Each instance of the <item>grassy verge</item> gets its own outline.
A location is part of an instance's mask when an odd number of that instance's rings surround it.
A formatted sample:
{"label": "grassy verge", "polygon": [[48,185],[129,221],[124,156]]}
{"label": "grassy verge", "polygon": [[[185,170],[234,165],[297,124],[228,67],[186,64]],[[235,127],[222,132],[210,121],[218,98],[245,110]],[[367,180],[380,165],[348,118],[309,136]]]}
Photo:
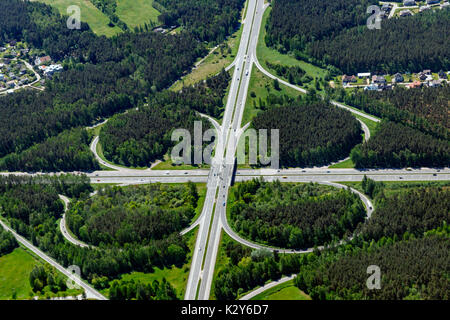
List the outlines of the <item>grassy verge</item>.
{"label": "grassy verge", "polygon": [[[189,86],[207,78],[215,75],[232,63],[237,53],[243,28],[241,25],[241,28],[229,37],[225,43],[226,45],[224,49],[218,48],[216,49],[210,54],[196,67],[188,74],[173,84],[170,88],[170,90],[177,91],[181,90],[185,86]],[[231,52],[228,51],[227,46],[231,49]]]}
{"label": "grassy verge", "polygon": [[257,54],[259,61],[264,68],[270,70],[267,66],[266,62],[280,64],[288,66],[298,66],[302,68],[309,76],[319,78],[324,78],[327,71],[319,67],[313,65],[304,61],[298,60],[294,57],[290,55],[282,54],[276,50],[266,46],[265,40],[266,31],[265,27],[269,16],[271,11],[271,6],[265,10],[262,22],[258,41],[257,50]]}
{"label": "grassy verge", "polygon": [[108,27],[109,18],[98,9],[88,0],[33,0],[36,1],[41,2],[56,8],[60,13],[61,15],[68,16],[67,9],[70,5],[75,5],[79,7],[81,12],[81,21],[88,23],[93,32],[98,35],[104,35],[110,37],[122,32],[122,30],[116,26],[112,27]]}
{"label": "grassy verge", "polygon": [[225,249],[226,244],[230,241],[235,241],[229,237],[228,234],[224,233],[223,230],[221,232],[220,243],[217,255],[216,263],[214,271],[212,284],[210,294],[210,300],[216,300],[215,293],[214,295],[215,289],[214,291],[215,285],[215,279],[216,279],[219,272],[224,269],[224,268],[228,263],[230,258],[227,255]]}
{"label": "grassy verge", "polygon": [[127,24],[130,29],[132,29],[137,26],[143,26],[146,22],[148,25],[150,21],[157,23],[160,12],[158,11],[152,6],[153,0],[117,0],[117,6],[116,13],[121,20]]}
{"label": "grassy verge", "polygon": [[285,95],[292,97],[296,97],[300,95],[300,92],[284,85],[280,83],[280,90],[276,90],[274,87],[274,81],[270,78],[266,76],[260,71],[256,68],[253,68],[249,85],[247,98],[242,121],[242,125],[244,125],[251,121],[261,110],[260,106],[259,108],[260,101],[265,102],[270,93],[278,97]]}
{"label": "grassy verge", "polygon": [[347,160],[341,162],[333,165],[329,166],[329,168],[354,168],[354,164],[352,160],[351,159],[347,159]]}
{"label": "grassy verge", "polygon": [[269,289],[255,296],[250,300],[312,300],[309,296],[299,289],[294,285],[293,280],[291,280],[286,282]]}
{"label": "grassy verge", "polygon": [[164,155],[164,160],[153,167],[152,170],[185,170],[204,169],[208,169],[211,167],[210,166],[206,164],[202,165],[191,165],[179,164],[181,165],[174,164],[168,155]]}

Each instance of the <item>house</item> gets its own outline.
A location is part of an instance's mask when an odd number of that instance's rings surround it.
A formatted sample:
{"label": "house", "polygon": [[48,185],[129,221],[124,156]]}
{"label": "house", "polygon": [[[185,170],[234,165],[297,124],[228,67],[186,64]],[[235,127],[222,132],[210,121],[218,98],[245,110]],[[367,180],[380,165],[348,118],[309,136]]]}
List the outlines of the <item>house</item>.
{"label": "house", "polygon": [[418,88],[422,86],[422,83],[419,81],[415,81],[407,86],[410,88]]}
{"label": "house", "polygon": [[404,6],[415,6],[416,4],[415,0],[404,0],[403,3]]}
{"label": "house", "polygon": [[11,40],[9,43],[10,47],[15,47],[17,43],[15,40]]}
{"label": "house", "polygon": [[378,84],[382,83],[386,83],[386,80],[384,76],[380,76],[374,75],[372,78],[372,83],[376,83]]}
{"label": "house", "polygon": [[431,70],[426,69],[428,70],[423,70],[423,73],[426,75],[431,75],[431,73],[432,75]]}
{"label": "house", "polygon": [[381,10],[385,12],[389,12],[391,9],[391,5],[388,3],[384,3],[381,8]]}
{"label": "house", "polygon": [[442,79],[447,79],[447,74],[442,70],[440,70],[438,74],[439,78]]}
{"label": "house", "polygon": [[432,80],[434,81],[430,81],[428,84],[429,87],[440,87],[441,85],[441,80]]}
{"label": "house", "polygon": [[427,5],[430,5],[440,3],[440,0],[428,0],[426,1]]}
{"label": "house", "polygon": [[400,17],[411,16],[413,15],[411,11],[409,10],[403,10],[399,12],[399,15]]}
{"label": "house", "polygon": [[6,51],[6,48],[4,47],[0,47],[0,52],[2,52]]}
{"label": "house", "polygon": [[350,82],[352,83],[357,82],[357,78],[353,75],[351,76],[343,75],[342,80],[343,83],[346,84]]}
{"label": "house", "polygon": [[421,72],[421,74],[420,72],[418,76],[419,78],[419,79],[423,81],[427,79],[427,75],[425,73]]}
{"label": "house", "polygon": [[359,73],[357,74],[358,78],[367,78],[371,76],[371,73]]}
{"label": "house", "polygon": [[60,64],[53,64],[44,69],[44,74],[45,76],[50,77],[55,73],[60,72],[64,69],[63,68]]}
{"label": "house", "polygon": [[39,65],[43,63],[50,62],[51,60],[52,59],[48,56],[45,56],[41,57],[37,57],[35,60],[35,65]]}
{"label": "house", "polygon": [[396,73],[392,79],[393,84],[394,83],[397,83],[404,82],[404,78],[400,73]]}
{"label": "house", "polygon": [[7,87],[12,88],[16,87],[15,86],[15,82],[14,81],[10,81],[6,83]]}
{"label": "house", "polygon": [[427,5],[423,6],[422,5],[419,9],[419,12],[422,12],[427,10],[431,10],[431,6]]}

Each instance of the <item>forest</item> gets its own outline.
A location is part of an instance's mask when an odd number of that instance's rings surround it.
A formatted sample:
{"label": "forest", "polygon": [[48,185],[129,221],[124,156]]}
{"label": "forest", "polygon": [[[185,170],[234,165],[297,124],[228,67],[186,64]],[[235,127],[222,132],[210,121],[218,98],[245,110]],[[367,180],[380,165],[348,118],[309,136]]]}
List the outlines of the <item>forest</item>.
{"label": "forest", "polygon": [[234,32],[238,28],[242,10],[245,0],[157,0],[156,2],[165,9],[158,18],[159,22],[167,26],[180,25],[193,34],[198,40],[219,43],[224,41],[226,37]]}
{"label": "forest", "polygon": [[439,139],[413,128],[397,123],[388,121],[384,121],[379,125],[376,133],[369,141],[355,147],[351,152],[351,158],[354,163],[356,168],[381,168],[422,167],[441,167],[450,165],[450,142],[447,140]]}
{"label": "forest", "polygon": [[286,66],[281,64],[271,63],[267,61],[266,63],[268,68],[275,70],[276,74],[281,77],[288,79],[289,83],[294,84],[300,85],[301,86],[306,79],[304,78],[305,74],[306,74],[304,70],[297,66]]}
{"label": "forest", "polygon": [[15,172],[25,171],[26,172],[33,172],[42,171],[51,172],[64,171],[68,172],[80,170],[90,171],[100,169],[100,167],[89,147],[92,138],[84,128],[77,128],[64,131],[58,135],[50,138],[41,143],[36,144],[20,153],[12,153],[3,158],[0,158],[0,170]]}
{"label": "forest", "polygon": [[376,209],[369,220],[365,224],[360,226],[361,235],[364,239],[369,241],[373,239],[376,241],[384,237],[388,237],[401,236],[406,233],[419,237],[429,230],[437,228],[441,225],[443,221],[450,222],[450,190],[447,188],[434,188],[419,188],[405,191],[386,196],[382,190],[378,191],[376,198]]}
{"label": "forest", "polygon": [[224,237],[221,245],[224,250],[227,257],[228,261],[218,273],[214,285],[214,291],[215,297],[219,300],[235,300],[243,293],[263,285],[270,280],[278,280],[283,275],[287,276],[298,272],[299,268],[302,263],[303,255],[285,254],[281,254],[264,249],[258,250],[252,250],[232,240],[228,237]]}
{"label": "forest", "polygon": [[294,103],[278,107],[273,106],[262,112],[259,112],[252,122],[252,126],[256,129],[279,129],[280,165],[287,167],[299,167],[325,165],[331,162],[340,160],[347,157],[353,147],[362,140],[359,122],[348,112],[316,99],[311,100],[307,97],[303,100],[298,100]]}
{"label": "forest", "polygon": [[150,245],[153,240],[163,239],[173,233],[178,232],[188,226],[194,215],[198,200],[198,193],[195,184],[189,183],[185,185],[172,185],[152,184],[143,186],[122,188],[118,187],[111,188],[107,187],[99,191],[97,195],[85,201],[79,201],[72,206],[67,214],[67,224],[70,230],[82,241],[95,246],[104,245],[108,246],[113,245],[122,247],[126,244]]}
{"label": "forest", "polygon": [[[141,105],[138,110],[132,110],[127,113],[114,116],[102,129],[100,133],[100,140],[106,158],[115,163],[127,166],[148,166],[157,159],[161,159],[175,143],[170,140],[173,129],[186,129],[193,133],[194,121],[202,121],[197,111],[219,117],[224,108],[224,97],[230,76],[224,69],[219,75],[210,78],[191,87],[185,87],[179,92],[174,92],[167,90],[148,98],[148,105]],[[203,130],[207,130],[211,125],[203,119]]]}
{"label": "forest", "polygon": [[129,280],[131,281],[121,280],[115,280],[113,281],[109,290],[109,300],[137,300],[141,301],[162,300],[178,300],[175,290],[170,283],[163,279],[161,283],[156,280],[149,284],[144,284],[139,281]]}
{"label": "forest", "polygon": [[[450,296],[448,274],[449,270],[448,255],[442,253],[450,251],[449,230],[448,225],[446,230],[436,232],[421,238],[406,237],[401,241],[394,241],[391,237],[378,242],[364,243],[362,247],[349,245],[326,252],[308,255],[307,263],[301,265],[300,272],[294,280],[297,287],[310,295],[312,299],[323,300],[343,299],[348,300],[373,299],[380,300],[423,300],[448,300]],[[365,284],[368,277],[367,268],[370,264],[379,266],[382,274],[381,281],[381,289],[375,290],[369,290]]]}
{"label": "forest", "polygon": [[397,86],[394,90],[374,91],[367,91],[359,90],[348,92],[342,89],[330,90],[330,96],[336,99],[370,114],[396,122],[402,123],[439,138],[448,139],[450,127],[450,122],[448,114],[450,91],[450,85],[445,85],[442,87],[434,88],[430,87],[414,88],[408,89]]}
{"label": "forest", "polygon": [[240,234],[253,241],[282,248],[303,249],[319,246],[336,239],[340,240],[344,237],[349,236],[359,223],[364,221],[365,209],[359,197],[349,190],[338,190],[333,187],[314,184],[283,184],[278,181],[273,183],[265,182],[261,180],[254,180],[240,183],[232,190],[234,198],[230,208],[230,225]]}
{"label": "forest", "polygon": [[386,19],[381,22],[381,29],[370,30],[365,24],[370,15],[365,12],[370,4],[378,4],[378,1],[344,0],[329,1],[313,0],[273,0],[272,9],[267,26],[267,35],[265,40],[268,46],[274,47],[283,53],[291,52],[298,58],[311,62],[324,67],[331,64],[339,69],[343,74],[355,74],[359,72],[383,72],[392,74],[398,72],[417,72],[427,69],[437,71],[441,69],[448,70],[450,66],[449,58],[450,44],[447,31],[450,27],[450,12],[446,10],[437,10],[399,19]]}
{"label": "forest", "polygon": [[[74,206],[89,200],[89,194],[93,191],[87,176],[62,175],[64,176],[46,176],[32,177],[12,176],[0,177],[0,205],[4,213],[3,217],[7,219],[13,229],[26,238],[64,266],[79,265],[82,271],[82,277],[97,286],[101,286],[104,278],[108,281],[118,278],[122,274],[134,271],[147,272],[152,272],[155,266],[162,268],[184,263],[189,249],[185,239],[176,233],[171,234],[163,239],[151,240],[147,246],[139,243],[128,244],[124,249],[113,246],[103,246],[99,248],[81,248],[66,241],[56,225],[63,212],[64,206],[57,194],[63,194],[74,199]],[[172,198],[174,205],[181,199]],[[135,202],[131,201],[129,207]],[[123,228],[128,228],[125,224]]]}

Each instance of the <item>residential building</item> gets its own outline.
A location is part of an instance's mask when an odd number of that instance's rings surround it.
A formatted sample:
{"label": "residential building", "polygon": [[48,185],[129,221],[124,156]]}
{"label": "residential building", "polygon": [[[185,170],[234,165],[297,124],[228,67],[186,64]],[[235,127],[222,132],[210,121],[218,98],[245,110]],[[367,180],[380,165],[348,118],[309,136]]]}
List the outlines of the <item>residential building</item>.
{"label": "residential building", "polygon": [[422,82],[418,81],[415,81],[407,86],[410,88],[418,88],[422,86]]}
{"label": "residential building", "polygon": [[430,5],[440,3],[440,0],[428,0],[426,1],[427,5]]}
{"label": "residential building", "polygon": [[415,0],[404,0],[403,3],[404,6],[415,6],[416,4]]}
{"label": "residential building", "polygon": [[55,73],[60,72],[64,69],[63,68],[60,64],[53,64],[44,69],[44,75],[48,77],[50,77]]}
{"label": "residential building", "polygon": [[432,74],[431,70],[427,69],[428,70],[423,70],[423,73],[426,75],[431,75]]}
{"label": "residential building", "polygon": [[441,86],[441,82],[443,81],[439,80],[432,80],[434,81],[430,81],[428,84],[429,87],[439,87]]}
{"label": "residential building", "polygon": [[419,12],[422,12],[427,10],[431,10],[431,6],[427,5],[423,5],[425,6],[421,6],[419,9]]}
{"label": "residential building", "polygon": [[41,57],[37,57],[35,60],[35,65],[39,65],[43,63],[50,62],[51,60],[52,59],[48,56],[45,56]]}
{"label": "residential building", "polygon": [[377,84],[372,84],[363,88],[365,89],[363,90],[368,91],[378,91],[379,89],[379,88]]}
{"label": "residential building", "polygon": [[342,80],[343,83],[345,84],[350,82],[352,83],[357,82],[357,78],[353,75],[351,76],[343,75]]}
{"label": "residential building", "polygon": [[372,78],[372,83],[376,83],[378,84],[382,83],[386,83],[386,80],[384,76],[382,76],[374,75]]}
{"label": "residential building", "polygon": [[370,71],[369,73],[359,73],[357,74],[358,78],[367,78],[371,76],[371,75]]}
{"label": "residential building", "polygon": [[442,79],[446,79],[448,78],[446,73],[442,70],[440,70],[438,74],[439,78]]}
{"label": "residential building", "polygon": [[397,83],[404,82],[404,78],[402,74],[398,73],[397,73],[393,76],[392,81],[393,83]]}
{"label": "residential building", "polygon": [[419,78],[419,79],[423,81],[427,79],[427,75],[425,73],[421,72],[421,74],[420,72],[418,76]]}

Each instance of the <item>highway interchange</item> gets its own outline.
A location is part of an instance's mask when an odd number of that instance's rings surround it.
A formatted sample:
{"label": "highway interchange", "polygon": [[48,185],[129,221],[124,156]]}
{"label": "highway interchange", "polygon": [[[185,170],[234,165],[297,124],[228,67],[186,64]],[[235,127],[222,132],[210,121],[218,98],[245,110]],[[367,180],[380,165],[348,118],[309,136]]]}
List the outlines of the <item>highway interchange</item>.
{"label": "highway interchange", "polygon": [[[91,149],[100,163],[116,171],[98,171],[87,174],[93,184],[130,184],[198,182],[207,183],[207,191],[201,215],[193,225],[181,233],[185,234],[198,226],[198,234],[193,254],[185,296],[185,300],[209,300],[210,293],[222,229],[237,241],[256,249],[264,247],[239,237],[229,226],[226,217],[226,207],[229,188],[232,182],[237,142],[247,126],[241,127],[242,118],[253,66],[255,66],[267,76],[300,92],[307,91],[276,77],[262,67],[257,58],[256,51],[263,14],[268,5],[262,0],[249,0],[247,12],[243,22],[243,31],[239,49],[234,62],[228,68],[235,67],[222,123],[212,122],[219,134],[210,170],[140,170],[125,168],[105,162],[96,154],[98,136],[91,145]],[[332,182],[361,181],[364,175],[377,181],[427,181],[450,180],[450,168],[434,169],[427,168],[417,169],[391,169],[369,170],[317,168],[300,168],[296,169],[238,169],[235,176],[236,182],[262,177],[267,181],[298,182],[315,182],[333,185],[340,188],[345,186]],[[20,242],[64,274],[69,275],[63,267],[17,234],[13,233]],[[106,298],[84,282],[80,281],[80,285],[85,289],[88,297],[104,300]],[[333,101],[332,103],[338,107],[343,108],[378,123],[379,119]],[[65,226],[65,220],[61,219],[61,230],[65,237],[75,245],[85,246],[86,245],[71,237]],[[368,218],[374,209],[369,199],[354,189],[366,206]],[[362,123],[366,140],[371,136],[366,125]],[[286,253],[307,252],[311,250],[297,251],[286,250]],[[23,175],[27,173],[0,173],[0,175],[15,174]],[[62,197],[67,209],[68,198]],[[4,223],[0,221],[3,227],[10,230]]]}

